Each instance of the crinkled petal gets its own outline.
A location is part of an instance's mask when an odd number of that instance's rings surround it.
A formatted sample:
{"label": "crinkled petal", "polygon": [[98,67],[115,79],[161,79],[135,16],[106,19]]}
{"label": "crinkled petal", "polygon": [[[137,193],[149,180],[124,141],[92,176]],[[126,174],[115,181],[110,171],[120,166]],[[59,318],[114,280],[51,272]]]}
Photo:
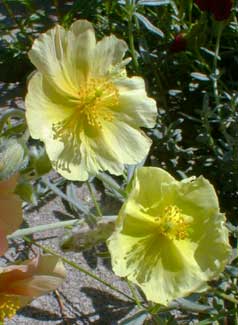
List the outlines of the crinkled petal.
{"label": "crinkled petal", "polygon": [[124,166],[120,161],[117,155],[115,156],[105,144],[104,138],[100,136],[91,137],[82,132],[82,133],[75,147],[70,143],[64,144],[51,136],[48,137],[46,144],[46,150],[56,170],[64,177],[71,180],[78,180],[85,181],[91,176],[96,175],[99,171],[103,171],[107,170],[113,174],[119,175],[123,173]]}
{"label": "crinkled petal", "polygon": [[[193,256],[194,249],[187,242],[187,247],[183,246],[183,250],[179,248],[171,241],[165,237],[157,235],[155,228],[149,234],[145,229],[150,229],[144,227],[144,222],[137,222],[136,230],[130,228],[134,223],[131,216],[126,216],[127,221],[123,226],[122,231],[115,231],[108,241],[108,246],[111,253],[113,270],[118,276],[125,277],[140,286],[146,295],[147,299],[161,304],[166,305],[172,300],[189,294],[193,291],[200,291],[206,289],[206,278]],[[140,233],[138,230],[140,227]]]}
{"label": "crinkled petal", "polygon": [[79,84],[87,77],[93,54],[96,43],[94,30],[91,23],[82,20],[76,22],[71,26],[69,31],[66,31],[62,26],[57,26],[43,34],[37,39],[34,42],[32,48],[29,52],[29,56],[31,61],[44,76],[60,91],[65,94],[72,95],[77,94]]}
{"label": "crinkled petal", "polygon": [[[191,236],[191,240],[197,243],[197,247],[194,253],[194,257],[204,273],[206,274],[208,279],[213,278],[219,275],[224,269],[227,262],[227,258],[231,253],[231,248],[229,244],[229,237],[228,230],[225,225],[225,219],[224,215],[219,213],[208,219],[201,225],[196,222],[194,225],[194,232]],[[203,233],[200,233],[201,229],[204,229]],[[200,229],[198,230],[198,226]],[[203,253],[206,252],[206,254]]]}
{"label": "crinkled petal", "polygon": [[[112,266],[115,273],[120,276],[125,277],[140,286],[148,299],[157,303],[168,305],[171,300],[188,295],[193,292],[200,292],[207,288],[206,282],[217,277],[224,268],[230,253],[230,247],[228,237],[228,232],[224,224],[225,220],[224,216],[220,214],[216,194],[212,185],[202,177],[188,179],[178,182],[166,172],[158,168],[150,167],[145,167],[137,170],[133,180],[128,189],[128,198],[120,211],[115,230],[108,240],[108,245],[112,258]],[[169,228],[161,233],[161,226],[156,219],[165,213],[164,207],[176,206],[187,223],[185,230],[185,237],[181,238],[168,236]],[[172,214],[175,224],[178,216]],[[163,226],[170,227],[169,223]],[[168,222],[174,222],[171,218]]]}
{"label": "crinkled petal", "polygon": [[124,164],[135,164],[141,162],[147,155],[149,151],[150,147],[152,143],[151,139],[147,137],[145,133],[138,129],[136,129],[125,123],[116,119],[113,123],[105,123],[103,127],[103,137],[106,147],[117,157],[118,157],[120,162]]}
{"label": "crinkled petal", "polygon": [[38,72],[33,75],[34,76],[30,79],[28,87],[28,91],[25,102],[26,106],[26,117],[28,126],[32,137],[35,139],[47,140],[49,136],[49,133],[52,133],[52,125],[67,118],[72,113],[75,108],[75,104],[72,98],[61,94],[56,92],[49,82],[43,77],[41,73]]}
{"label": "crinkled petal", "polygon": [[193,221],[191,225],[193,231],[191,234],[193,241],[200,241],[204,233],[207,233],[207,228],[209,228],[209,224],[213,226],[210,227],[215,227],[215,225],[218,221],[220,227],[222,226],[223,218],[219,212],[219,204],[217,196],[214,188],[209,181],[201,176],[197,178],[192,178],[181,182],[177,182],[173,187],[174,199],[174,204],[179,208],[180,208],[185,215],[193,216]]}
{"label": "crinkled petal", "polygon": [[96,45],[96,41],[94,29],[91,23],[86,20],[78,20],[71,25],[67,36],[68,38],[67,62],[70,69],[70,74],[74,82],[78,89],[82,82],[85,82],[91,74],[92,67],[94,58],[94,54]]}
{"label": "crinkled petal", "polygon": [[128,48],[126,43],[122,40],[117,38],[113,35],[105,37],[103,39],[96,44],[96,48],[95,48],[92,72],[94,76],[103,76],[110,72],[110,68],[116,65],[121,63],[124,56]]}
{"label": "crinkled petal", "polygon": [[45,33],[40,35],[40,37],[35,40],[31,49],[28,54],[31,61],[37,68],[42,74],[44,74],[53,85],[62,92],[70,94],[75,92],[76,90],[75,86],[72,81],[67,68],[65,65],[67,48],[67,33],[63,27],[57,25],[57,26],[51,29]]}
{"label": "crinkled petal", "polygon": [[128,191],[132,187],[130,194],[130,198],[136,201],[140,205],[144,207],[147,211],[147,213],[152,210],[156,210],[161,209],[161,205],[170,205],[173,201],[173,191],[170,191],[171,184],[177,184],[177,182],[169,173],[162,169],[154,167],[142,167],[137,170],[134,176],[132,185],[129,185]]}
{"label": "crinkled petal", "polygon": [[128,125],[120,121],[114,121],[111,123],[104,122],[99,134],[94,137],[89,133],[83,133],[81,138],[82,140],[82,158],[86,167],[90,174],[95,174],[100,171],[107,170],[112,174],[119,175],[123,173],[123,164],[134,164],[144,159],[148,152],[151,145],[151,141],[142,131],[135,129]]}
{"label": "crinkled petal", "polygon": [[219,205],[217,196],[214,188],[209,181],[204,178],[201,176],[197,178],[191,178],[187,180],[181,182],[177,182],[176,195],[175,204],[183,210],[183,212],[189,215],[193,215],[195,213],[199,215],[200,217],[205,215],[208,219],[212,216],[217,215],[219,211]]}
{"label": "crinkled petal", "polygon": [[121,234],[136,237],[145,237],[152,234],[156,226],[155,221],[154,223],[154,218],[149,215],[144,211],[143,207],[136,202],[132,198],[124,203],[120,211],[120,213],[117,219],[116,224],[117,231],[121,230]]}
{"label": "crinkled petal", "polygon": [[113,114],[115,114],[117,119],[121,120],[133,126],[151,128],[155,126],[157,115],[157,109],[155,100],[147,96],[145,88],[145,84],[143,79],[139,77],[133,77],[131,78],[125,78],[114,81],[114,83],[117,87],[119,91],[119,105],[113,109]]}
{"label": "crinkled petal", "polygon": [[89,175],[94,175],[101,171],[108,171],[112,174],[119,175],[123,173],[123,164],[134,164],[144,159],[148,152],[151,145],[151,141],[142,131],[135,129],[124,123],[116,120],[115,123],[105,123],[100,131],[95,133],[95,135],[91,135],[90,132],[82,132],[78,141],[78,144],[74,146],[70,143],[65,145],[57,139],[53,139],[53,136],[49,134],[46,143],[46,150],[57,171],[62,175],[68,179],[82,181],[88,179]]}

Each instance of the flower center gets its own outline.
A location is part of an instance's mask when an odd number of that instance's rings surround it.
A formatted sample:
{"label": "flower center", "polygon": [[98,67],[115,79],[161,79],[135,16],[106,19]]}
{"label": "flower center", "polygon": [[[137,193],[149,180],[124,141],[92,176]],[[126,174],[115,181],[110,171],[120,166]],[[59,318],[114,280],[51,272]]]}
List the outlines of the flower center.
{"label": "flower center", "polygon": [[[52,125],[53,134],[53,138],[60,141],[64,144],[64,148],[57,161],[53,161],[53,165],[56,169],[59,168],[69,171],[69,164],[72,163],[77,164],[81,161],[80,144],[81,143],[80,136],[80,132],[83,130],[88,131],[92,128],[95,130],[101,130],[103,121],[113,121],[113,112],[109,109],[117,106],[119,102],[119,95],[118,90],[114,84],[105,78],[99,79],[90,79],[80,88],[73,113],[65,119]],[[68,158],[67,162],[63,156]]]}
{"label": "flower center", "polygon": [[79,96],[79,103],[78,107],[77,114],[79,118],[85,118],[87,122],[90,126],[97,127],[101,128],[101,121],[104,120],[112,121],[113,117],[112,112],[108,111],[107,108],[112,108],[118,105],[118,97],[119,97],[117,88],[110,82],[106,79],[91,79],[80,89]]}
{"label": "flower center", "polygon": [[5,318],[11,319],[9,318],[11,318],[16,314],[17,310],[21,307],[20,302],[18,297],[13,296],[9,296],[1,295],[0,298],[0,321],[3,322]]}
{"label": "flower center", "polygon": [[163,216],[159,217],[157,220],[159,233],[169,238],[170,239],[182,240],[187,238],[188,236],[188,229],[189,223],[185,221],[183,214],[182,215],[181,210],[174,205],[170,205],[164,209],[164,212]]}
{"label": "flower center", "polygon": [[113,121],[113,114],[109,109],[114,107],[118,105],[119,101],[119,96],[117,88],[111,82],[106,79],[91,79],[80,88],[78,96],[76,100],[76,106],[73,112],[69,117],[62,121],[53,124],[54,139],[59,138],[63,143],[65,139],[69,142],[69,137],[73,135],[79,134],[80,130],[90,126],[94,128],[101,128],[103,120],[109,121]]}

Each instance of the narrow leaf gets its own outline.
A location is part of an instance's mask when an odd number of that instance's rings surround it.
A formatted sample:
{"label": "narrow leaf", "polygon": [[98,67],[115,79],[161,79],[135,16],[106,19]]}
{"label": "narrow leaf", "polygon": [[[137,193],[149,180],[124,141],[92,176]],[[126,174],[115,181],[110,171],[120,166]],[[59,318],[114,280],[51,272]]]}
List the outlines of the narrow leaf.
{"label": "narrow leaf", "polygon": [[121,325],[143,325],[144,323],[144,322],[148,316],[149,315],[147,311],[140,311],[138,312],[132,316],[119,323]]}
{"label": "narrow leaf", "polygon": [[149,0],[151,1],[147,0],[140,0],[136,3],[139,5],[150,6],[159,6],[166,5],[170,4],[170,0],[151,0],[153,1]]}
{"label": "narrow leaf", "polygon": [[134,14],[143,25],[150,31],[160,36],[160,37],[164,37],[164,33],[158,28],[151,23],[146,17],[136,12]]}
{"label": "narrow leaf", "polygon": [[210,80],[208,76],[205,74],[197,72],[193,72],[192,74],[191,72],[191,75],[194,79],[202,81],[208,81]]}

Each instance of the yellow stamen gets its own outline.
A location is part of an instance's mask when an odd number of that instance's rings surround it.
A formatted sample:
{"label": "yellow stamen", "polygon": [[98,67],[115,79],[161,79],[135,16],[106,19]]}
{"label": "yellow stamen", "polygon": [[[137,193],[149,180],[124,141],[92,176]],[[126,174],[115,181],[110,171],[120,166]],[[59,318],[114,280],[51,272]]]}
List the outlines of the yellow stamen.
{"label": "yellow stamen", "polygon": [[83,84],[79,90],[78,98],[76,100],[75,109],[69,117],[57,123],[54,123],[52,127],[53,133],[53,138],[60,141],[64,144],[64,150],[62,153],[63,156],[72,156],[71,160],[67,162],[59,157],[57,161],[52,161],[55,168],[60,168],[65,170],[69,170],[69,162],[77,164],[81,161],[80,144],[80,135],[81,131],[101,130],[103,121],[107,121],[111,122],[113,119],[113,114],[112,109],[118,105],[119,101],[119,94],[118,90],[114,84],[105,78],[100,79],[90,79],[87,83]]}
{"label": "yellow stamen", "polygon": [[6,318],[10,319],[11,318],[16,314],[17,310],[21,307],[20,302],[18,297],[14,296],[9,296],[11,295],[6,296],[4,295],[0,295],[0,321],[3,322],[5,318]]}
{"label": "yellow stamen", "polygon": [[162,216],[158,218],[157,219],[159,233],[165,236],[170,239],[182,240],[187,238],[188,236],[188,229],[189,223],[185,221],[184,216],[181,212],[181,210],[174,205],[169,205],[171,206],[166,207]]}
{"label": "yellow stamen", "polygon": [[101,128],[101,121],[106,120],[110,121],[114,118],[111,112],[106,109],[111,108],[118,105],[118,91],[116,87],[110,82],[105,79],[91,79],[80,89],[79,94],[79,104],[78,109],[76,113],[79,118],[85,118],[87,122],[90,126],[97,127]]}

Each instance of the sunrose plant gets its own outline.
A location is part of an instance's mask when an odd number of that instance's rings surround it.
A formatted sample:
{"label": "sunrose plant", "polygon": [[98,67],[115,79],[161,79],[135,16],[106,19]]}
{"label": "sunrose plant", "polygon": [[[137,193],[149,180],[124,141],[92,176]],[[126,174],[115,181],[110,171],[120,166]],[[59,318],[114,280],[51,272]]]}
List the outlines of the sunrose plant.
{"label": "sunrose plant", "polygon": [[21,204],[22,204],[21,200],[14,192],[15,188],[17,184],[17,180],[18,176],[14,175],[8,179],[0,181],[0,256],[4,254],[8,247],[7,239],[6,236],[12,233],[19,228],[22,222],[22,211]]}
{"label": "sunrose plant", "polygon": [[140,162],[147,155],[152,141],[141,131],[140,127],[152,128],[155,124],[157,113],[155,101],[147,96],[143,79],[139,77],[127,77],[125,67],[128,60],[123,60],[127,47],[126,43],[112,35],[104,38],[97,43],[92,24],[85,20],[78,20],[67,30],[60,26],[56,26],[35,40],[29,54],[30,60],[36,66],[37,71],[30,80],[26,100],[26,116],[31,136],[44,142],[50,159],[55,169],[66,178],[72,180],[87,180],[89,176],[104,170],[116,175],[122,174],[124,164],[134,164]]}
{"label": "sunrose plant", "polygon": [[13,265],[4,267],[0,267],[0,321],[2,322],[6,318],[10,318],[14,316],[17,310],[28,304],[32,300],[37,297],[56,289],[63,283],[66,275],[63,264],[60,259],[54,256],[39,256],[35,258],[18,265]]}
{"label": "sunrose plant", "polygon": [[133,180],[128,189],[128,197],[119,213],[115,231],[108,240],[108,245],[112,258],[112,264],[114,272],[121,277],[126,277],[131,281],[137,284],[144,292],[148,300],[167,306],[173,299],[186,296],[192,292],[200,292],[206,290],[208,280],[215,278],[223,270],[228,258],[230,251],[228,239],[228,232],[224,224],[225,218],[219,210],[219,203],[214,188],[204,177],[190,178],[180,181],[175,180],[170,174],[160,168],[150,167],[145,167],[137,170]]}

